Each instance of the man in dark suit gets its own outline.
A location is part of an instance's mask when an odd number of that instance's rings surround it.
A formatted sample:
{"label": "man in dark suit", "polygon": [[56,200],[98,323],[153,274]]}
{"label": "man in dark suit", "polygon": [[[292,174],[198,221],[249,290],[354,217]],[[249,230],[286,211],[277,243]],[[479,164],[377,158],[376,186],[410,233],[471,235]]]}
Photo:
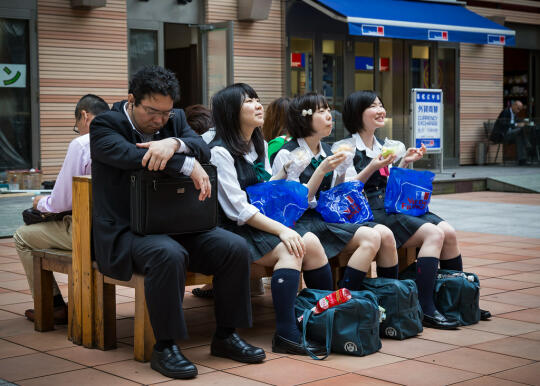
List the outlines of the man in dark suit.
{"label": "man in dark suit", "polygon": [[521,165],[528,165],[527,156],[527,143],[524,131],[523,130],[523,122],[518,122],[517,114],[523,109],[522,101],[516,100],[511,102],[511,106],[504,109],[499,115],[494,125],[490,138],[494,143],[515,143],[517,152],[518,164]]}
{"label": "man in dark suit", "polygon": [[90,142],[92,159],[93,219],[93,238],[94,254],[101,272],[116,279],[129,280],[134,271],[145,274],[145,295],[151,323],[156,340],[151,362],[152,368],[167,376],[175,378],[189,378],[197,375],[197,369],[180,351],[174,340],[188,338],[182,308],[186,270],[214,275],[216,329],[211,346],[211,354],[249,363],[261,362],[266,357],[263,349],[249,345],[236,334],[235,327],[251,327],[251,311],[249,285],[250,266],[251,262],[248,248],[243,238],[219,228],[210,231],[182,236],[154,235],[140,236],[130,231],[130,176],[133,171],[143,168],[162,171],[173,176],[182,173],[191,177],[196,188],[200,190],[199,200],[205,200],[211,193],[209,177],[199,163],[209,162],[210,154],[208,146],[187,124],[183,110],[173,109],[173,103],[179,96],[178,81],[172,72],[157,66],[149,66],[136,73],[130,83],[128,100],[115,103],[111,112],[100,115],[92,122]]}

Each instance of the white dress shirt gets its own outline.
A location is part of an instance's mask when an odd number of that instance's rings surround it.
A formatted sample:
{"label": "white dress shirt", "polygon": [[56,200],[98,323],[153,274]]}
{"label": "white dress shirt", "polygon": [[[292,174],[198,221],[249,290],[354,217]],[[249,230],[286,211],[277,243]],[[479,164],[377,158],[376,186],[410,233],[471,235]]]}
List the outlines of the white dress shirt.
{"label": "white dress shirt", "polygon": [[[239,226],[243,225],[254,215],[259,211],[256,207],[250,204],[246,192],[242,190],[238,181],[238,176],[234,164],[234,159],[227,149],[220,146],[216,146],[211,149],[211,163],[217,167],[218,175],[218,200],[227,217],[233,221],[236,221]],[[244,155],[245,160],[252,164],[257,160],[258,155],[252,142],[250,145],[250,152]],[[268,146],[265,140],[265,168],[268,173],[272,173],[267,155]]]}

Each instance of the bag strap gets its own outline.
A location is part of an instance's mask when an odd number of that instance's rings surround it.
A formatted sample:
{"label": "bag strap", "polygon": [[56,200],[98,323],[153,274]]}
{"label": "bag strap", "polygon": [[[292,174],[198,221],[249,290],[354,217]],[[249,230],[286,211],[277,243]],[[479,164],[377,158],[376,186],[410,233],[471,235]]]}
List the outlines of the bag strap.
{"label": "bag strap", "polygon": [[333,334],[333,325],[334,321],[335,309],[331,308],[325,311],[326,317],[325,316],[326,334],[326,354],[322,357],[318,357],[308,349],[306,335],[308,323],[308,319],[313,315],[313,311],[310,309],[305,309],[303,315],[303,326],[302,346],[311,357],[316,360],[322,360],[326,359],[329,355],[331,351],[331,347]]}

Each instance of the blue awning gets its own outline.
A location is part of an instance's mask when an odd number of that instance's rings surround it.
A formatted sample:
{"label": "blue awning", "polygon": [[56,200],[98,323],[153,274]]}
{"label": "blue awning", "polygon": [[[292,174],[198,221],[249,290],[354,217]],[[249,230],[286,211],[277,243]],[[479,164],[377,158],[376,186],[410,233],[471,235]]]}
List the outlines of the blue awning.
{"label": "blue awning", "polygon": [[457,42],[511,46],[515,45],[515,31],[508,29],[457,4],[453,4],[400,0],[303,0],[307,3],[334,18],[348,23],[350,35],[365,36],[386,37],[404,39]]}

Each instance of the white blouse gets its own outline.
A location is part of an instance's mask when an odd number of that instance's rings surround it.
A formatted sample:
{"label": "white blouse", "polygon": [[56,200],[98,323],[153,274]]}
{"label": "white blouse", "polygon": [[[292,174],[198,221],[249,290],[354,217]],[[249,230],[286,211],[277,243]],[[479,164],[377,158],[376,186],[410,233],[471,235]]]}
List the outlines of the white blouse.
{"label": "white blouse", "polygon": [[373,159],[379,157],[382,151],[382,146],[375,136],[372,149],[368,148],[364,143],[361,137],[358,133],[356,133],[351,136],[355,140],[357,149],[360,151],[365,151],[367,156],[368,157]]}
{"label": "white blouse", "polygon": [[[259,211],[256,207],[250,204],[246,192],[242,190],[238,181],[238,176],[234,164],[234,159],[227,149],[220,146],[216,146],[211,149],[211,163],[217,167],[218,177],[218,200],[227,217],[233,221],[236,221],[239,226],[243,225],[254,215]],[[243,156],[251,165],[257,160],[258,155],[252,142],[250,145],[250,152]],[[268,173],[272,173],[267,155],[268,145],[265,140],[265,168]]]}

